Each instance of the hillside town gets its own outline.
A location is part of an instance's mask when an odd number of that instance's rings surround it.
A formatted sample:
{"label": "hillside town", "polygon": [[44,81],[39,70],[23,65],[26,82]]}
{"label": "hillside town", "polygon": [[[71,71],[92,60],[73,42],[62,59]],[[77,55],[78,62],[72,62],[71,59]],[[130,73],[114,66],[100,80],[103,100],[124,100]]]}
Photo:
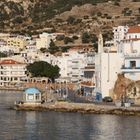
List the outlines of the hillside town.
{"label": "hillside town", "polygon": [[[61,84],[66,83],[68,87],[78,91],[80,95],[85,96],[95,97],[95,99],[100,101],[103,98],[108,96],[115,100],[121,99],[125,96],[134,99],[136,104],[140,104],[140,84],[139,80],[140,76],[140,25],[133,26],[123,26],[113,27],[113,40],[108,41],[104,41],[101,32],[98,36],[98,50],[96,51],[92,44],[80,43],[74,44],[72,43],[63,45],[59,45],[59,49],[56,49],[56,53],[51,53],[47,51],[52,43],[56,42],[56,38],[59,38],[65,35],[64,33],[48,33],[44,32],[36,36],[35,35],[30,37],[25,35],[21,35],[2,33],[0,35],[0,50],[1,54],[6,54],[6,56],[1,56],[0,61],[0,88],[3,89],[15,88],[20,89],[32,86],[42,85],[41,89],[46,90],[49,79],[52,84]],[[27,65],[40,61],[44,61],[56,67],[56,65],[60,68],[59,77],[55,78],[55,81],[53,82],[47,77],[33,77],[27,70]],[[65,51],[59,51],[60,48],[67,47],[69,48]]]}

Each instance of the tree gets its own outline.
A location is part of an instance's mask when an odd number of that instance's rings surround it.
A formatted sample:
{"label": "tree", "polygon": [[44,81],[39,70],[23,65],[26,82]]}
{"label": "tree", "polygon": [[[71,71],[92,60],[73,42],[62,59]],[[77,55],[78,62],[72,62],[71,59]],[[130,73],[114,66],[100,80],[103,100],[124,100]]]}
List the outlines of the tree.
{"label": "tree", "polygon": [[59,77],[59,73],[60,69],[57,65],[54,66],[48,63],[49,62],[42,61],[38,61],[36,62],[35,62],[31,64],[30,63],[27,67],[27,70],[30,74],[31,72],[32,77],[48,77],[52,79],[54,79],[58,77]]}
{"label": "tree", "polygon": [[40,48],[40,50],[42,53],[46,53],[47,52],[47,48]]}
{"label": "tree", "polygon": [[7,57],[7,54],[5,53],[0,52],[0,58],[5,57]]}
{"label": "tree", "polygon": [[98,43],[94,43],[93,46],[96,52],[98,52]]}
{"label": "tree", "polygon": [[50,44],[50,48],[49,46],[48,51],[52,54],[53,54],[59,51],[59,49],[55,44],[53,41],[54,40],[51,40]]}
{"label": "tree", "polygon": [[97,34],[93,34],[91,37],[91,41],[92,43],[96,43],[98,40],[97,36],[95,35]]}
{"label": "tree", "polygon": [[86,32],[85,31],[82,35],[82,43],[89,43],[90,41],[90,35]]}

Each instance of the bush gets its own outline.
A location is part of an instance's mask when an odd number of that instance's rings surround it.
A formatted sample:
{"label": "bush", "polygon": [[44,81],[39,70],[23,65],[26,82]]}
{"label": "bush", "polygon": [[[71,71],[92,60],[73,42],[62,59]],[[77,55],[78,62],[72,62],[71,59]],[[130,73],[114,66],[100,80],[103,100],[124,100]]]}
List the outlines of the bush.
{"label": "bush", "polygon": [[97,16],[102,16],[102,13],[101,12],[97,12]]}
{"label": "bush", "polygon": [[114,4],[116,6],[120,6],[119,2],[117,1],[115,1]]}
{"label": "bush", "polygon": [[60,35],[56,37],[56,41],[57,40],[59,41],[64,40],[65,36],[64,35]]}
{"label": "bush", "polygon": [[112,19],[112,16],[108,16],[105,18],[109,19]]}
{"label": "bush", "polygon": [[86,15],[82,18],[87,19],[89,19],[89,17],[90,16]]}
{"label": "bush", "polygon": [[69,37],[65,37],[64,40],[64,41],[65,44],[72,43],[75,41],[73,39]]}
{"label": "bush", "polygon": [[79,37],[75,35],[72,37],[74,40],[77,40]]}
{"label": "bush", "polygon": [[20,24],[23,22],[22,17],[19,16],[17,17],[13,20],[13,23]]}
{"label": "bush", "polygon": [[68,25],[69,24],[73,24],[75,20],[76,19],[72,16],[69,16],[67,20]]}

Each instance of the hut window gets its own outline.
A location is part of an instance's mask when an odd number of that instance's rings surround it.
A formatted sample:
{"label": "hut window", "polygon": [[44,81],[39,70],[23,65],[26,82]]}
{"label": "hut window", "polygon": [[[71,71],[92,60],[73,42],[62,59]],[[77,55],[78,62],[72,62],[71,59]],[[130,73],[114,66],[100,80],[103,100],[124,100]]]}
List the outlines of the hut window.
{"label": "hut window", "polygon": [[39,100],[39,95],[37,93],[36,98],[36,100]]}
{"label": "hut window", "polygon": [[28,94],[28,100],[33,100],[34,98],[34,94],[30,94],[29,96]]}

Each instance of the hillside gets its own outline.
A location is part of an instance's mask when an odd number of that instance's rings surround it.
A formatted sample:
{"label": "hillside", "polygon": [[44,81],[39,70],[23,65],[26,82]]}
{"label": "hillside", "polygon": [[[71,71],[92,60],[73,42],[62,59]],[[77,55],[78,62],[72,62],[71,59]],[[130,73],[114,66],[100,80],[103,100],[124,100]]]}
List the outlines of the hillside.
{"label": "hillside", "polygon": [[38,33],[48,28],[52,28],[53,30],[70,33],[76,33],[80,34],[85,31],[94,32],[99,32],[99,30],[108,31],[114,26],[121,25],[131,25],[140,23],[140,0],[109,0],[111,1],[105,0],[64,0],[23,0],[0,0],[0,31],[9,32],[14,32],[34,34]]}

